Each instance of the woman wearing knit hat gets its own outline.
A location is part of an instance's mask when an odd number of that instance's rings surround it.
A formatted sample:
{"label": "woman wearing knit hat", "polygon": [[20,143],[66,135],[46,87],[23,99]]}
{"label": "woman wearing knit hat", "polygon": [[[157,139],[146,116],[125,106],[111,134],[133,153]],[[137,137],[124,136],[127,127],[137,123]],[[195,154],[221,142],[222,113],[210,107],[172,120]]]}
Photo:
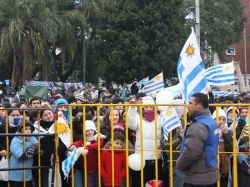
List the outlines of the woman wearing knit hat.
{"label": "woman wearing knit hat", "polygon": [[[161,167],[162,163],[161,156],[162,156],[160,151],[157,152],[157,156],[155,150],[160,150],[161,148],[159,147],[162,137],[160,120],[160,116],[157,116],[157,120],[155,123],[155,112],[153,106],[142,106],[142,124],[140,124],[140,117],[138,112],[136,106],[130,106],[128,110],[128,128],[132,129],[132,130],[136,131],[135,152],[141,155],[141,149],[146,150],[142,152],[144,158],[146,162],[144,169],[143,167],[144,177],[144,183],[143,185],[144,187],[146,182],[156,179],[155,172],[155,158],[158,158],[158,179],[161,180],[163,179],[162,171]],[[132,175],[133,181],[133,186],[141,186],[141,171],[133,171]],[[152,97],[148,96],[144,96],[142,100],[142,104],[149,104],[154,105],[155,103]],[[130,104],[135,104],[135,101],[130,101]],[[157,148],[155,143],[155,139],[157,140]],[[142,146],[141,143],[141,137],[142,139]],[[155,133],[157,133],[156,138]],[[139,136],[142,134],[142,137]]]}
{"label": "woman wearing knit hat", "polygon": [[[41,136],[40,139],[40,149],[42,154],[40,154],[40,161],[41,159],[40,165],[48,167],[52,165],[53,156],[52,156],[55,151],[55,144],[54,142],[55,136],[53,135],[48,131],[50,127],[54,124],[54,114],[52,110],[47,106],[43,106],[44,109],[40,111],[40,115],[41,117],[40,121],[35,121],[34,125],[35,129],[35,133],[46,134],[50,134],[50,136]],[[41,182],[41,187],[46,187],[48,186],[49,172],[49,168],[45,168],[41,170],[41,176],[40,174]],[[39,182],[39,174],[38,170],[33,170],[33,175],[35,183],[35,186],[38,186]],[[38,165],[38,159],[39,155],[34,156],[34,164],[32,165]]]}
{"label": "woman wearing knit hat", "polygon": [[226,125],[226,114],[224,110],[220,108],[218,108],[216,112],[216,110],[214,111],[212,116],[215,120],[217,119],[218,120],[219,130],[219,151],[222,152],[221,154],[220,152],[220,165],[219,163],[220,169],[220,182],[221,186],[227,186],[228,183],[229,167],[230,162],[229,155],[228,153],[223,153],[224,152],[232,152],[232,141],[233,143],[232,136],[232,132]]}
{"label": "woman wearing knit hat", "polygon": [[[97,130],[95,125],[93,121],[89,120],[86,120],[84,125],[85,125],[86,145],[85,149],[82,151],[82,155],[85,156],[86,156],[87,162],[88,187],[97,187],[98,185],[98,141]],[[72,150],[73,149],[76,147],[83,147],[84,145],[83,139],[78,141],[74,142],[70,149]],[[102,149],[104,142],[103,138],[102,137],[100,140],[100,146]],[[84,162],[83,158],[82,161],[83,162]]]}

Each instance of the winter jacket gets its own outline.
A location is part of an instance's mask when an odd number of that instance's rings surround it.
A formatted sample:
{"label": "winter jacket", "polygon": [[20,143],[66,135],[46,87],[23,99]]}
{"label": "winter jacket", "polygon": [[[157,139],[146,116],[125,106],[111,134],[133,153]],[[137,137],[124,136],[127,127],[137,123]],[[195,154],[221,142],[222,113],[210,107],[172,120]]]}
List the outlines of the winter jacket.
{"label": "winter jacket", "polygon": [[[51,165],[50,160],[52,154],[55,153],[55,143],[54,138],[55,140],[55,135],[51,136],[40,136],[40,142],[41,148],[40,146],[41,152],[41,166],[49,166]],[[46,122],[42,120],[40,120],[40,133],[45,133],[45,134],[49,133],[47,132],[52,125],[53,125],[54,121],[50,122]],[[35,131],[37,134],[36,130],[39,131],[38,130],[38,121],[36,121],[34,125],[35,129]],[[37,162],[34,164],[38,165],[38,156],[36,161],[33,162]]]}
{"label": "winter jacket", "polygon": [[[143,151],[143,158],[146,160],[154,160],[155,158],[155,151],[156,149],[160,150],[160,141],[162,138],[160,121],[160,117],[158,115],[157,128],[157,148],[155,145],[155,120],[151,122],[146,121],[143,117],[142,122],[142,136],[143,149],[148,151]],[[129,108],[128,111],[128,127],[132,130],[136,131],[136,135],[135,148],[140,153],[141,146],[140,139],[140,117],[138,113],[136,108]],[[159,159],[161,157],[161,153],[159,150],[157,158],[158,157]]]}
{"label": "winter jacket", "polygon": [[[185,136],[184,148],[176,162],[176,167],[184,172],[184,176],[183,179],[185,183],[196,185],[207,185],[216,183],[218,179],[218,167],[208,167],[205,149],[205,145],[207,141],[209,132],[208,127],[200,123],[196,122],[192,122],[192,123],[188,125],[186,129]],[[193,120],[198,116],[210,116],[210,112],[209,109],[205,109],[199,112],[190,118]]]}
{"label": "winter jacket", "polygon": [[238,140],[240,137],[243,129],[246,124],[246,119],[239,119],[238,123],[236,127],[236,139]]}
{"label": "winter jacket", "polygon": [[[95,173],[98,171],[98,143],[97,141],[92,141],[88,146],[87,144],[86,149],[89,151],[86,157],[87,165],[87,172],[88,174]],[[76,147],[83,147],[83,142],[84,141],[80,140],[73,143]],[[102,139],[100,139],[100,148],[102,148],[104,143],[104,140]],[[84,165],[84,159],[82,159],[82,165]]]}
{"label": "winter jacket", "polygon": [[[5,150],[6,150],[6,136],[0,136],[0,151]],[[0,133],[5,133],[5,126],[2,124],[0,124]],[[0,156],[0,161],[2,158],[2,156]]]}
{"label": "winter jacket", "polygon": [[[219,151],[222,152],[232,152],[232,141],[233,143],[232,136],[232,132],[230,129],[227,134],[223,134],[222,137],[222,141],[220,141],[219,146]],[[228,153],[220,153],[220,177],[223,178],[228,176],[229,172],[229,164],[230,160],[229,158],[230,154]]]}
{"label": "winter jacket", "polygon": [[[20,159],[24,152],[22,151],[24,150],[26,151],[30,146],[37,143],[37,140],[34,136],[30,137],[29,141],[25,141],[25,146],[23,150],[23,138],[21,138],[17,136],[18,137],[14,137],[11,143],[10,148],[11,154],[12,154],[10,158],[9,165],[10,168],[23,168],[24,166],[24,160]],[[24,170],[11,170],[9,173],[9,180],[12,181],[20,181],[18,182],[24,181]],[[32,170],[26,170],[26,181],[31,181],[32,179]],[[32,167],[33,162],[33,158],[31,158],[26,160],[25,167]]]}
{"label": "winter jacket", "polygon": [[239,155],[238,157],[237,155],[238,167],[238,186],[241,187],[249,186],[250,182],[250,157],[246,155]]}
{"label": "winter jacket", "polygon": [[[114,151],[114,186],[121,186],[122,182],[126,175],[126,152],[124,151]],[[101,174],[105,186],[112,186],[112,151],[110,150],[103,150],[102,154],[101,155]]]}

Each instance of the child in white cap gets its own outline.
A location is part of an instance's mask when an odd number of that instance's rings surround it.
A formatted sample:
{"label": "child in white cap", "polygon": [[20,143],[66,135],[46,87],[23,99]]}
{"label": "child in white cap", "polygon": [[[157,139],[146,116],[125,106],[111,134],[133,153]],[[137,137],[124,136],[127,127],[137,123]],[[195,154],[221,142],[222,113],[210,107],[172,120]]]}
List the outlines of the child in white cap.
{"label": "child in white cap", "polygon": [[[88,187],[97,187],[98,185],[98,145],[97,130],[95,125],[93,121],[89,120],[86,120],[85,123],[86,146],[82,152],[82,155],[87,157],[87,167],[88,183]],[[72,150],[73,149],[76,147],[82,147],[85,145],[84,144],[83,140],[79,140],[75,142],[74,142],[70,149]],[[101,137],[100,142],[100,148],[102,148],[104,143],[103,136],[99,136]],[[84,162],[83,158],[82,161]]]}
{"label": "child in white cap", "polygon": [[220,160],[220,182],[221,186],[227,186],[228,182],[229,169],[229,165],[230,161],[229,156],[230,154],[223,152],[232,152],[232,140],[233,142],[232,135],[232,131],[227,127],[226,120],[226,114],[224,110],[220,108],[218,108],[216,112],[216,109],[213,113],[212,117],[216,120],[218,121],[219,129],[219,142]]}

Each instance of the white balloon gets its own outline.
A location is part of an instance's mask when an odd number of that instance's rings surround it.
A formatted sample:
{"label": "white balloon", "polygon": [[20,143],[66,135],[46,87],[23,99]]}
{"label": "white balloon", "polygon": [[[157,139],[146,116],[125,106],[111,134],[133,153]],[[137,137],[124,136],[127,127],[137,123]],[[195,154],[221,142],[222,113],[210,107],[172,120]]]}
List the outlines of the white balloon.
{"label": "white balloon", "polygon": [[[173,98],[173,93],[171,91],[167,90],[163,90],[159,92],[156,96],[156,104],[172,104],[174,97]],[[169,107],[167,106],[160,106],[157,108],[162,111],[167,109]]]}
{"label": "white balloon", "polygon": [[[181,118],[184,112],[184,106],[174,106],[174,107],[176,110],[178,117]],[[182,99],[175,99],[174,101],[173,99],[173,104],[184,104],[184,100]]]}
{"label": "white balloon", "polygon": [[[141,159],[140,154],[136,153],[135,154],[131,154],[128,159],[129,159],[129,166],[132,170],[136,171],[140,171],[141,169]],[[146,167],[145,166],[145,160],[143,160],[142,168]]]}

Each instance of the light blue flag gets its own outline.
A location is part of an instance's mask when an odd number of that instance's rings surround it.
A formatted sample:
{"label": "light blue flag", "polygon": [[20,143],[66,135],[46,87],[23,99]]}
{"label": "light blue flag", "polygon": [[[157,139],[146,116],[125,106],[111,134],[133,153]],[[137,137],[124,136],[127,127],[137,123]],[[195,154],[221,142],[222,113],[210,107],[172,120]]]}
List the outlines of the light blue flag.
{"label": "light blue flag", "polygon": [[215,96],[220,97],[225,96],[223,97],[227,96],[231,96],[238,95],[240,94],[237,92],[222,91],[212,91],[212,94]]}
{"label": "light blue flag", "polygon": [[138,82],[137,85],[137,86],[140,90],[143,84],[145,86],[149,81],[149,77],[147,77],[143,79]]}
{"label": "light blue flag", "polygon": [[168,139],[168,134],[173,130],[178,127],[181,127],[181,123],[179,119],[176,111],[175,108],[170,108],[165,111],[161,113],[161,124],[164,132],[164,136],[167,141]]}
{"label": "light blue flag", "polygon": [[207,69],[206,70],[206,76],[208,81],[210,85],[219,86],[230,85],[235,83],[235,76],[234,71],[235,71],[234,67],[234,63],[232,62],[230,63],[222,64],[213,66]]}
{"label": "light blue flag", "polygon": [[192,31],[183,48],[180,55],[177,66],[178,76],[180,83],[182,83],[183,87],[183,92],[184,98],[187,104],[192,94],[199,92],[203,93],[207,93],[209,89],[209,85],[205,75],[205,70],[203,62],[200,53],[200,49],[198,45],[194,30],[192,27]]}
{"label": "light blue flag", "polygon": [[43,81],[27,81],[24,83],[28,86],[45,86],[49,87],[49,82]]}
{"label": "light blue flag", "polygon": [[143,92],[147,95],[150,95],[155,96],[157,92],[158,92],[164,89],[164,85],[163,72],[162,72],[150,80],[148,82],[143,88],[142,91]]}
{"label": "light blue flag", "polygon": [[78,148],[75,148],[70,154],[62,163],[62,170],[64,174],[65,178],[67,178],[70,172],[70,171],[74,165],[76,161],[77,161],[81,154],[81,152],[85,149],[82,147]]}

